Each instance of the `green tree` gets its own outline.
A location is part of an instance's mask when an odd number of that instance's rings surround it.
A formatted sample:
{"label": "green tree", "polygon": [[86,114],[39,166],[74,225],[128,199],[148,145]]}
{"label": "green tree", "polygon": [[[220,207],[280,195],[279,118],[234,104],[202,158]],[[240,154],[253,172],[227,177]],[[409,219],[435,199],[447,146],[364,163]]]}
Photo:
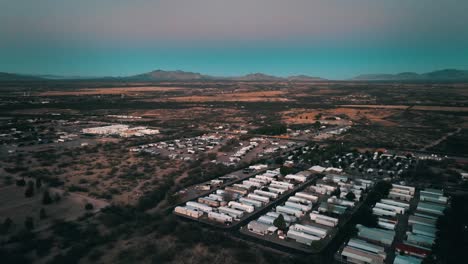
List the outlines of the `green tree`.
{"label": "green tree", "polygon": [[39,216],[41,220],[47,218],[47,216],[46,212],[44,208],[41,208],[40,213],[39,211]]}
{"label": "green tree", "polygon": [[23,179],[19,179],[21,180],[17,180],[16,183],[17,186],[25,186],[26,185],[26,181]]}
{"label": "green tree", "polygon": [[57,204],[61,199],[61,197],[59,193],[55,193],[54,198],[54,200]]}
{"label": "green tree", "polygon": [[51,199],[50,194],[48,190],[46,190],[43,192],[43,196],[42,203],[45,205],[47,205],[52,203],[52,197]]}
{"label": "green tree", "polygon": [[356,197],[356,195],[352,192],[351,191],[347,193],[345,197],[346,197],[346,199],[350,201],[354,201]]}
{"label": "green tree", "polygon": [[86,203],[85,205],[85,209],[87,210],[91,210],[95,207],[90,203]]}
{"label": "green tree", "polygon": [[24,225],[25,223],[25,228],[28,230],[32,230],[34,227],[34,219],[31,217],[26,217],[25,221]]}
{"label": "green tree", "polygon": [[31,180],[30,182],[29,180],[28,185],[25,191],[25,195],[26,197],[30,197],[34,196],[34,184]]}
{"label": "green tree", "polygon": [[12,222],[11,218],[7,217],[4,221],[1,227],[0,233],[4,234],[5,233],[9,231],[13,224],[13,220]]}
{"label": "green tree", "polygon": [[41,188],[42,184],[42,179],[39,177],[40,178],[36,178],[36,182],[34,183],[36,183],[36,187],[37,189]]}
{"label": "green tree", "polygon": [[284,217],[281,213],[274,221],[273,224],[274,226],[281,230],[286,230],[287,226],[285,220],[284,221]]}

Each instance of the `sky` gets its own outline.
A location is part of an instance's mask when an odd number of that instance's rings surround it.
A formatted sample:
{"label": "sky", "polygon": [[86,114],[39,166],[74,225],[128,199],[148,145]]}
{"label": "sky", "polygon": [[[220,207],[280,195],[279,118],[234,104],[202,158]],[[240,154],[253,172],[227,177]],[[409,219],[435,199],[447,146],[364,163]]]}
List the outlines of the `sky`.
{"label": "sky", "polygon": [[372,73],[425,72],[448,68],[468,69],[468,1],[462,0],[104,0],[0,0],[0,72],[86,76],[128,76],[158,69],[191,71],[220,76],[231,76],[259,72],[281,76],[304,74],[332,79],[346,79],[361,74]]}

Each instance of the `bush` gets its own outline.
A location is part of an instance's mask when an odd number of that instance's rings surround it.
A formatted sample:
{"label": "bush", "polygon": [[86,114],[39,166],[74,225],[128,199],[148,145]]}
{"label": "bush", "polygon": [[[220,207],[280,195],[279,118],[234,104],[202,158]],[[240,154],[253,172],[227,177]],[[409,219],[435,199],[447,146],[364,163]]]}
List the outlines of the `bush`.
{"label": "bush", "polygon": [[39,216],[41,220],[47,218],[47,216],[46,212],[44,208],[41,208],[40,213],[39,211]]}
{"label": "bush", "polygon": [[93,210],[94,208],[94,206],[90,203],[86,203],[85,205],[85,209],[88,210]]}
{"label": "bush", "polygon": [[17,180],[16,183],[17,186],[25,186],[26,185],[26,181],[23,179],[19,179],[21,180]]}
{"label": "bush", "polygon": [[34,227],[34,219],[31,217],[27,217],[25,220],[25,228],[28,230],[32,230]]}
{"label": "bush", "polygon": [[25,191],[25,195],[26,197],[30,197],[34,196],[34,185],[32,181],[29,181],[28,184],[27,189]]}
{"label": "bush", "polygon": [[52,199],[51,198],[48,190],[46,190],[43,192],[43,196],[42,203],[45,205],[47,205],[52,203]]}

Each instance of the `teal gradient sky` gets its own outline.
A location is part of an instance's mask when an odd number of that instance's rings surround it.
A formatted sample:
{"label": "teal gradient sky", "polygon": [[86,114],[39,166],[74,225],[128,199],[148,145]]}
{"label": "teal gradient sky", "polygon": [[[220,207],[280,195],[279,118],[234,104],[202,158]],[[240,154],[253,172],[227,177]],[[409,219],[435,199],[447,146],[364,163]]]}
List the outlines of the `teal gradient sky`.
{"label": "teal gradient sky", "polygon": [[196,71],[207,74],[228,76],[259,72],[283,76],[297,74],[305,74],[335,79],[349,78],[362,73],[393,73],[405,71],[423,72],[446,68],[468,69],[468,1],[452,0],[240,0],[233,1],[217,0],[79,0],[0,0],[0,71],[20,73],[95,76],[120,76],[136,74],[156,69]]}

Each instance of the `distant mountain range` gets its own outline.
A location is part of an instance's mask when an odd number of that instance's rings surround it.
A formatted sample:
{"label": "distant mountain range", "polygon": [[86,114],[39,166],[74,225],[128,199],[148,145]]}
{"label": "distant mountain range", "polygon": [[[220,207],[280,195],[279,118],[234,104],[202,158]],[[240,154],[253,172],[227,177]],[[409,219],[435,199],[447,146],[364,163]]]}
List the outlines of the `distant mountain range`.
{"label": "distant mountain range", "polygon": [[[0,81],[30,81],[53,80],[82,80],[86,79],[96,81],[102,80],[103,81],[155,81],[216,81],[295,81],[299,82],[314,81],[327,81],[327,79],[317,77],[313,77],[305,75],[300,75],[285,77],[281,77],[269,75],[262,73],[254,73],[241,76],[225,77],[205,75],[200,73],[181,71],[180,70],[174,71],[155,70],[147,73],[124,77],[91,77],[69,76],[45,75],[29,75],[9,73],[4,73],[0,72]],[[395,74],[368,74],[360,75],[351,79],[355,81],[468,81],[468,71],[452,69],[445,69],[421,74],[410,72],[406,72]]]}
{"label": "distant mountain range", "polygon": [[43,78],[37,76],[27,75],[0,72],[0,81],[30,81],[43,80]]}
{"label": "distant mountain range", "polygon": [[193,72],[177,71],[170,71],[156,70],[151,72],[146,73],[122,78],[123,79],[135,80],[150,81],[173,81],[206,80],[220,80],[243,81],[309,81],[322,81],[327,80],[322,78],[303,75],[286,77],[287,78],[269,75],[261,73],[254,73],[241,76],[225,77],[205,75],[198,73]]}
{"label": "distant mountain range", "polygon": [[420,74],[412,72],[404,72],[396,74],[370,74],[360,75],[352,79],[354,80],[365,81],[468,81],[468,71],[459,70],[453,69],[446,69]]}

